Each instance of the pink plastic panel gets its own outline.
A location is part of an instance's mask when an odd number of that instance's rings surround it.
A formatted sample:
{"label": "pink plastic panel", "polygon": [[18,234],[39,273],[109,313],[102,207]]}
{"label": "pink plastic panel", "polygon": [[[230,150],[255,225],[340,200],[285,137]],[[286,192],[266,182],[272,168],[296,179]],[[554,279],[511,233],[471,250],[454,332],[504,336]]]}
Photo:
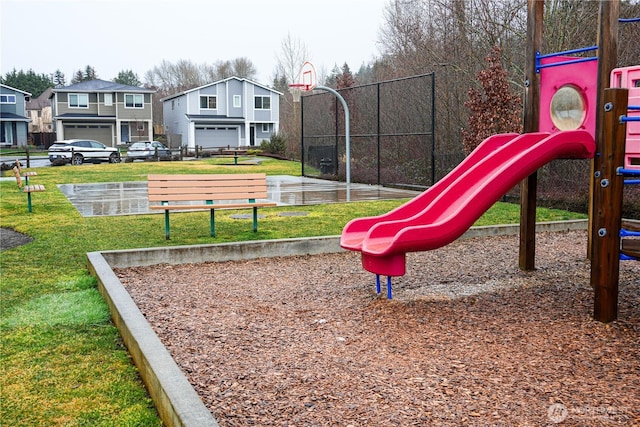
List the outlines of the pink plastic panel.
{"label": "pink plastic panel", "polygon": [[[586,114],[582,125],[579,129],[587,130],[595,138],[595,110],[597,94],[597,61],[592,61],[570,64],[540,69],[541,90],[540,99],[540,110],[539,131],[552,133],[560,131],[554,126],[550,112],[551,99],[557,90],[566,85],[571,85],[580,91],[585,104]],[[554,63],[578,59],[575,57],[559,56],[557,57],[545,58],[541,60],[542,64]]]}
{"label": "pink plastic panel", "polygon": [[[640,66],[627,67],[614,69],[611,74],[611,87],[620,87],[629,89],[629,106],[640,106]],[[630,169],[640,169],[640,122],[628,122],[627,127],[626,150],[624,167]],[[627,113],[629,117],[640,117],[640,111],[635,110],[631,110]]]}

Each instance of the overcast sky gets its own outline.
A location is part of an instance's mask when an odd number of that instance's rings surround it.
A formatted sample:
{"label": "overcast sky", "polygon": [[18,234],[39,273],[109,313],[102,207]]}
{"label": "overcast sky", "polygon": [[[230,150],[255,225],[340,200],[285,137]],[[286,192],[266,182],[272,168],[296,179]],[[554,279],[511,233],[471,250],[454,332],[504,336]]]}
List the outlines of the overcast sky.
{"label": "overcast sky", "polygon": [[305,44],[317,69],[330,71],[335,64],[342,66],[346,61],[354,72],[379,55],[378,36],[383,20],[383,9],[390,0],[329,0],[315,1],[293,0],[79,0],[0,0],[0,69],[2,76],[14,69],[49,74],[60,68],[69,84],[75,72],[91,64],[101,79],[111,80],[122,70],[133,70],[143,82],[145,72],[165,60],[174,63],[182,58],[200,64],[243,57],[249,58],[257,69],[259,83],[270,84],[282,40],[289,35]]}

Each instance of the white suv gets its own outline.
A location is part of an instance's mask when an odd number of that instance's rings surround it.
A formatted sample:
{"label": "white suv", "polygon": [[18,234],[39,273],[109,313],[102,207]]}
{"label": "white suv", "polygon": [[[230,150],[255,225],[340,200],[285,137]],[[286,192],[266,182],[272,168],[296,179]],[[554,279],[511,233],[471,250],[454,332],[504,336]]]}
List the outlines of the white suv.
{"label": "white suv", "polygon": [[73,139],[69,140],[57,141],[51,145],[48,151],[49,160],[53,165],[71,163],[77,165],[81,164],[86,160],[105,160],[111,163],[117,163],[121,161],[120,153],[117,148],[112,147],[108,147],[98,141],[81,139]]}

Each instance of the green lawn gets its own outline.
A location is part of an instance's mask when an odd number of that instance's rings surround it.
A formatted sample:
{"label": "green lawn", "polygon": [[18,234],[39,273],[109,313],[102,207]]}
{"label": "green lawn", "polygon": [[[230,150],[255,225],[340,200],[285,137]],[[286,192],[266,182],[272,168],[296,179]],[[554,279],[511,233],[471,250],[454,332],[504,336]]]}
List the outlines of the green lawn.
{"label": "green lawn", "polygon": [[[300,175],[300,163],[267,159],[258,166],[229,166],[229,159],[207,159],[198,161],[126,163],[40,168],[32,182],[46,185],[47,192],[34,194],[33,214],[27,212],[26,195],[18,192],[15,181],[0,181],[0,225],[33,236],[34,241],[24,246],[0,252],[0,328],[2,332],[0,395],[0,423],[7,426],[46,425],[148,426],[161,424],[156,412],[109,316],[108,310],[86,268],[86,253],[92,251],[311,236],[337,235],[351,218],[381,214],[401,204],[401,200],[305,206],[306,217],[283,217],[276,214],[286,210],[299,211],[301,207],[282,207],[262,209],[258,233],[252,233],[249,221],[242,225],[229,216],[239,211],[222,211],[216,214],[216,238],[208,237],[208,212],[183,213],[172,216],[172,240],[165,241],[162,215],[148,215],[83,218],[57,188],[55,184],[72,183],[143,181],[148,173],[228,173],[265,172],[270,175]],[[498,203],[478,221],[478,225],[518,222],[519,210],[517,205]],[[585,218],[585,216],[561,211],[538,209],[538,221]]]}

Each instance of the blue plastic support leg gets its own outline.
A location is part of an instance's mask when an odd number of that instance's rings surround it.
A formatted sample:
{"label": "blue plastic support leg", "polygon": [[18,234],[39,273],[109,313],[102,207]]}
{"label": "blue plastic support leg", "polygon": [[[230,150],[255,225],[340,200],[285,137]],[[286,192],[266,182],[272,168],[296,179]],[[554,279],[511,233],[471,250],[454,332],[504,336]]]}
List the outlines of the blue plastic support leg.
{"label": "blue plastic support leg", "polygon": [[387,295],[388,299],[392,299],[392,281],[391,276],[387,276]]}
{"label": "blue plastic support leg", "polygon": [[377,294],[380,294],[381,290],[380,275],[378,274],[376,274],[376,290]]}

